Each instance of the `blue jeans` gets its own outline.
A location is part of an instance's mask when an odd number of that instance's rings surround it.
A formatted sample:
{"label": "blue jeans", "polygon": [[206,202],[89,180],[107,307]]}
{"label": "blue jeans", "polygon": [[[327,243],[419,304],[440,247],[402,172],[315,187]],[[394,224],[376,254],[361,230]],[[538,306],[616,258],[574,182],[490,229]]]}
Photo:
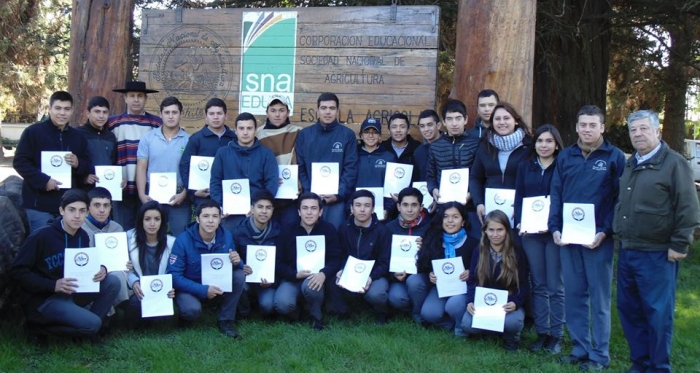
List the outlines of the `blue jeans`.
{"label": "blue jeans", "polygon": [[346,209],[346,205],[344,201],[339,201],[333,204],[323,204],[323,212],[322,219],[327,222],[333,225],[337,230],[345,222],[348,215],[348,211]]}
{"label": "blue jeans", "polygon": [[635,368],[641,372],[671,372],[670,358],[673,328],[676,282],[679,266],[677,262],[668,262],[667,251],[648,252],[621,248],[619,251],[617,277],[617,303],[621,324],[630,348],[630,358]]}
{"label": "blue jeans", "polygon": [[522,244],[529,263],[532,286],[532,300],[536,331],[539,334],[548,334],[555,337],[562,337],[565,320],[565,304],[563,276],[561,270],[560,247],[555,244],[550,233],[543,234],[528,234],[522,236]]}
{"label": "blue jeans", "polygon": [[[222,297],[223,299],[218,318],[219,321],[235,321],[236,311],[237,305],[242,293],[245,280],[245,275],[241,269],[235,269],[233,272],[233,283],[232,292],[225,292]],[[175,303],[179,310],[179,316],[185,320],[196,320],[201,314],[202,308],[201,303],[207,299],[201,300],[191,294],[181,291],[177,291],[175,297]]]}
{"label": "blue jeans", "polygon": [[567,326],[573,347],[571,355],[584,359],[589,359],[605,366],[609,365],[609,345],[611,329],[611,293],[613,250],[613,238],[607,237],[600,246],[592,250],[579,245],[572,244],[561,247],[560,252],[566,297],[565,308]]}
{"label": "blue jeans", "polygon": [[171,234],[176,237],[180,235],[180,233],[184,232],[186,227],[191,221],[192,216],[191,205],[187,199],[183,203],[177,206],[173,206],[168,204],[161,204],[161,206],[166,212],[168,216],[168,222]]}
{"label": "blue jeans", "polygon": [[[507,313],[505,317],[503,336],[504,339],[516,342],[520,342],[520,334],[523,328],[525,316],[523,308],[518,308],[517,310]],[[467,335],[478,334],[485,331],[481,329],[471,328],[473,316],[469,312],[465,312],[461,323],[462,327]]]}
{"label": "blue jeans", "polygon": [[412,308],[407,286],[406,281],[402,282],[395,280],[390,282],[388,294],[388,302],[391,307],[400,311],[405,312],[409,312]]}
{"label": "blue jeans", "polygon": [[46,212],[30,209],[25,209],[27,216],[30,228],[30,234],[33,233],[41,228],[50,224],[56,217],[55,215]]}
{"label": "blue jeans", "polygon": [[348,307],[344,297],[355,297],[362,296],[373,308],[377,313],[384,314],[388,312],[388,283],[387,279],[383,277],[372,281],[369,290],[363,294],[351,292],[341,288],[335,284],[335,278],[331,279],[331,285],[329,285],[329,280],[326,281],[326,287],[327,305],[329,312],[343,315],[348,313]]}
{"label": "blue jeans", "polygon": [[[50,297],[34,312],[26,316],[29,322],[45,326],[45,328],[55,334],[77,337],[94,335],[99,331],[102,325],[102,321],[107,314],[119,293],[121,285],[119,279],[109,273],[100,284],[100,293],[83,293],[70,295],[61,293],[54,294]],[[82,308],[92,302],[90,309]]]}
{"label": "blue jeans", "polygon": [[436,286],[431,284],[432,288],[429,291],[421,310],[421,317],[427,322],[431,324],[442,328],[446,330],[452,330],[454,327],[454,332],[456,336],[467,336],[462,328],[462,319],[466,311],[467,299],[466,294],[457,295],[443,298],[439,298]]}
{"label": "blue jeans", "polygon": [[417,273],[409,276],[406,280],[407,291],[412,305],[411,316],[416,323],[420,324],[424,321],[421,315],[421,311],[429,291],[432,286],[429,280],[428,274],[424,273]]}

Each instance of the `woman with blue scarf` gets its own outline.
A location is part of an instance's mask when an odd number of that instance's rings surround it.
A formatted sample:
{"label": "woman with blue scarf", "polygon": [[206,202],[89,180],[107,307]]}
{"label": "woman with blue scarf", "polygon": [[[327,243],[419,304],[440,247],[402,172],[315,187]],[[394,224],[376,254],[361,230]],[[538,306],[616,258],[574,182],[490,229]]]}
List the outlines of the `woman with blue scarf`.
{"label": "woman with blue scarf", "polygon": [[[439,206],[437,213],[426,233],[417,257],[417,276],[411,276],[421,280],[408,283],[411,300],[420,299],[422,294],[428,294],[422,296],[423,302],[420,315],[425,324],[434,325],[449,330],[454,330],[456,336],[465,336],[460,324],[466,308],[466,295],[464,294],[441,298],[438,296],[436,284],[437,279],[432,267],[432,259],[461,258],[465,268],[469,268],[473,250],[479,243],[478,239],[468,236],[464,227],[468,224],[465,206],[457,202],[449,202]],[[470,273],[466,270],[460,274],[460,280],[466,282]]]}

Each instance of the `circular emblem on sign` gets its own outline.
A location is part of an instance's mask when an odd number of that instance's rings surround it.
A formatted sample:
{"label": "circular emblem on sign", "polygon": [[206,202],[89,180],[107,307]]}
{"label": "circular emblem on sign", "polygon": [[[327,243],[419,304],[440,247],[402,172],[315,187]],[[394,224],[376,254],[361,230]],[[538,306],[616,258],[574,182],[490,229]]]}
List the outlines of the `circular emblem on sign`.
{"label": "circular emblem on sign", "polygon": [[54,167],[60,167],[63,163],[63,157],[62,157],[58,155],[55,155],[50,158],[50,164]]}
{"label": "circular emblem on sign", "polygon": [[241,193],[242,189],[242,187],[239,183],[235,182],[233,184],[232,182],[230,189],[233,194],[237,194]]}
{"label": "circular emblem on sign", "polygon": [[282,178],[286,180],[290,179],[291,177],[291,173],[290,169],[286,168],[285,167],[282,171]]}
{"label": "circular emblem on sign", "polygon": [[82,267],[88,264],[89,261],[89,257],[87,253],[83,252],[78,252],[74,257],[74,262],[77,266]]}
{"label": "circular emblem on sign", "polygon": [[499,193],[495,193],[494,196],[494,203],[498,204],[496,205],[501,205],[505,204],[506,200],[506,199],[502,197]]}
{"label": "circular emblem on sign", "polygon": [[113,180],[115,176],[115,172],[113,170],[109,169],[106,169],[103,175],[106,180]]}
{"label": "circular emblem on sign", "polygon": [[160,187],[165,187],[169,184],[169,180],[168,177],[164,176],[160,176],[157,182]]}
{"label": "circular emblem on sign", "polygon": [[461,179],[461,177],[459,173],[458,172],[454,172],[450,174],[449,179],[450,183],[455,184],[459,183]]}
{"label": "circular emblem on sign", "polygon": [[531,207],[533,211],[537,212],[541,211],[544,207],[545,205],[543,201],[539,199],[538,199],[534,201],[533,202],[531,206]]}
{"label": "circular emblem on sign", "polygon": [[116,248],[119,242],[117,238],[112,236],[108,237],[107,237],[105,241],[105,246],[110,249],[112,249]]}
{"label": "circular emblem on sign", "polygon": [[411,249],[412,245],[412,244],[411,240],[407,239],[405,239],[400,242],[399,247],[402,251],[407,252]]}
{"label": "circular emblem on sign", "polygon": [[267,258],[267,254],[266,250],[262,249],[258,249],[255,253],[255,258],[259,261],[263,261]]}
{"label": "circular emblem on sign", "polygon": [[442,266],[441,270],[442,268],[443,273],[448,274],[448,275],[453,273],[455,269],[454,265],[450,262],[445,262]]}
{"label": "circular emblem on sign", "polygon": [[163,288],[163,282],[159,279],[155,279],[151,281],[150,285],[150,289],[154,292],[160,292]]}
{"label": "circular emblem on sign", "polygon": [[214,258],[210,261],[210,265],[212,269],[217,270],[223,268],[224,263],[222,259],[218,258]]}
{"label": "circular emblem on sign", "polygon": [[358,273],[363,273],[366,269],[366,265],[363,263],[357,263],[354,268],[355,272]]}
{"label": "circular emblem on sign", "polygon": [[394,170],[394,176],[399,179],[403,178],[405,175],[405,171],[403,168],[399,167]]}
{"label": "circular emblem on sign", "polygon": [[581,221],[584,220],[585,216],[585,214],[584,210],[578,207],[577,207],[572,210],[572,215],[573,219],[577,221]]}
{"label": "circular emblem on sign", "polygon": [[204,171],[208,170],[210,165],[209,166],[209,162],[206,160],[200,160],[202,161],[198,162],[197,166],[199,170]]}
{"label": "circular emblem on sign", "polygon": [[312,252],[316,251],[317,247],[317,243],[312,240],[310,240],[306,242],[304,247],[307,252]]}
{"label": "circular emblem on sign", "polygon": [[202,108],[209,99],[216,97],[224,100],[231,90],[234,77],[232,73],[233,60],[225,41],[214,31],[206,27],[189,25],[176,28],[166,34],[156,45],[152,56],[149,77],[149,86],[161,92],[153,94],[156,102],[160,102],[163,98],[170,96],[190,96],[192,100],[183,100],[184,107],[182,111],[183,119],[193,120],[199,119],[205,115]]}
{"label": "circular emblem on sign", "polygon": [[327,166],[322,166],[320,170],[320,173],[322,177],[326,177],[330,175],[331,173],[331,168]]}
{"label": "circular emblem on sign", "polygon": [[491,306],[495,305],[497,303],[498,299],[496,295],[497,294],[491,293],[493,292],[489,292],[484,295],[484,301],[486,305]]}

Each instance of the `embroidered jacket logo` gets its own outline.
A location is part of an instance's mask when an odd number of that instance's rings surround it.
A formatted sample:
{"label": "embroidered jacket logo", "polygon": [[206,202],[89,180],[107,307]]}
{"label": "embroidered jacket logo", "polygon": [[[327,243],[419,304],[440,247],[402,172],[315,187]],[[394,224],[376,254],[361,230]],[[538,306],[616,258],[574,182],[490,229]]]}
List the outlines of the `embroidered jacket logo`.
{"label": "embroidered jacket logo", "polygon": [[332,146],[331,152],[334,153],[342,153],[343,151],[343,147],[342,143],[338,142],[335,142]]}
{"label": "embroidered jacket logo", "polygon": [[608,170],[606,161],[602,160],[597,160],[594,164],[592,168],[593,170],[600,171],[606,171]]}

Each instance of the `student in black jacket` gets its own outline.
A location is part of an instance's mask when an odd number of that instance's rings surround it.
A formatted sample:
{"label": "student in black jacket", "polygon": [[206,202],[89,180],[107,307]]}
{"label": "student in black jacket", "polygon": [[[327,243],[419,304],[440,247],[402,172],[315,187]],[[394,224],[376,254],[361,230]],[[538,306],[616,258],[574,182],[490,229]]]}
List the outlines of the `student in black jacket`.
{"label": "student in black jacket", "polygon": [[[107,166],[116,165],[117,157],[117,143],[116,136],[108,129],[106,125],[109,115],[110,105],[106,98],[99,96],[95,96],[88,101],[87,110],[87,119],[86,123],[76,129],[84,136],[87,141],[87,150],[91,161],[94,166]],[[100,180],[98,175],[92,173],[86,177],[85,183],[91,187]],[[123,178],[122,188],[126,186],[126,178]]]}

